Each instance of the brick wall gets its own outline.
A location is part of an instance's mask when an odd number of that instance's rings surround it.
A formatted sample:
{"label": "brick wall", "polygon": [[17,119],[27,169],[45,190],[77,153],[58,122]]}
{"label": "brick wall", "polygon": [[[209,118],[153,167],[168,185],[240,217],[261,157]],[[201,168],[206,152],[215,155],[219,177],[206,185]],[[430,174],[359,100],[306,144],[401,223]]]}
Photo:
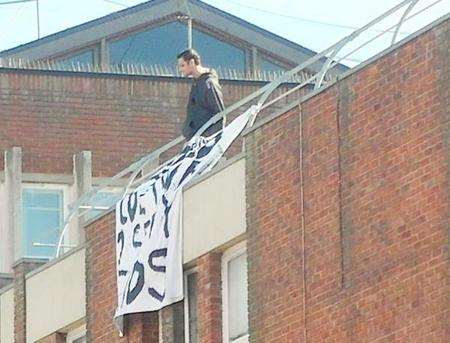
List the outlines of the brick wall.
{"label": "brick wall", "polygon": [[14,343],[26,343],[26,274],[43,265],[47,261],[36,259],[22,259],[17,261],[13,267],[14,273],[14,279],[13,283],[14,289]]}
{"label": "brick wall", "polygon": [[204,255],[198,259],[196,264],[197,268],[197,309],[198,343],[207,343],[211,342],[218,343],[222,342],[222,322],[221,318],[222,314],[221,291],[221,254],[212,252]]}
{"label": "brick wall", "polygon": [[66,341],[66,337],[67,335],[63,333],[56,332],[48,336],[43,339],[39,340],[38,343],[65,343]]}
{"label": "brick wall", "polygon": [[247,157],[246,176],[247,194],[247,249],[248,259],[249,315],[250,337],[253,342],[297,342],[300,336],[303,315],[302,306],[301,277],[302,273],[301,256],[300,216],[299,159],[299,120],[298,111],[295,109],[251,134],[246,141]]}
{"label": "brick wall", "polygon": [[247,184],[250,339],[255,342],[448,342],[450,335],[450,282],[449,278],[450,178],[449,49],[450,25],[448,20],[302,103],[301,109],[295,108],[249,134],[247,138]]}
{"label": "brick wall", "polygon": [[[72,155],[82,150],[92,150],[94,176],[110,176],[129,165],[133,161],[154,149],[168,142],[180,134],[180,128],[185,116],[185,108],[191,80],[176,78],[119,76],[97,74],[55,72],[46,72],[0,69],[0,115],[2,122],[0,129],[0,151],[13,146],[23,147],[23,172],[54,173],[63,173],[70,174],[72,169]],[[260,88],[264,82],[223,81],[224,97],[227,106]],[[0,170],[3,170],[3,160],[0,160]]]}
{"label": "brick wall", "polygon": [[115,240],[115,214],[113,211],[85,228],[86,232],[86,303],[87,341],[92,342],[102,342],[109,343],[114,342],[147,343],[158,342],[159,330],[158,313],[138,313],[125,316],[125,337],[120,338],[113,322],[114,313],[117,306],[117,296]]}

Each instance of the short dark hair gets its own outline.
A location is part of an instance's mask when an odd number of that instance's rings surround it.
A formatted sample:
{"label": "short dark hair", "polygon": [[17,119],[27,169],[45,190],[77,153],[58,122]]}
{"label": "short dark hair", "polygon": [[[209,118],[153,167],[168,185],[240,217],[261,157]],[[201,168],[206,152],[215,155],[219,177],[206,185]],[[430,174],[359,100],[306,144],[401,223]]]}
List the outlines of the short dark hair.
{"label": "short dark hair", "polygon": [[187,49],[177,55],[177,59],[183,58],[184,61],[189,62],[192,58],[197,66],[198,65],[201,63],[201,59],[199,54],[196,50],[192,49]]}

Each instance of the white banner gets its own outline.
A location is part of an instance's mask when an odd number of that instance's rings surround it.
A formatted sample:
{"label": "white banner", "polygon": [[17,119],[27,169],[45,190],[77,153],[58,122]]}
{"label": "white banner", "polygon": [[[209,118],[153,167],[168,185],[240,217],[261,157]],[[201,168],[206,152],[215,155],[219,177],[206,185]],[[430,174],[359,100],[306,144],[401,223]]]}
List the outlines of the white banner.
{"label": "white banner", "polygon": [[182,187],[196,177],[208,171],[215,165],[237,136],[241,133],[248,121],[259,110],[253,106],[237,118],[220,133],[210,138],[195,137],[186,145],[181,153],[173,159],[147,182],[139,187],[132,193],[125,196],[116,206],[116,249],[118,304],[115,316],[119,317],[125,314],[158,310],[183,298],[182,245],[181,239],[182,235],[181,224]]}

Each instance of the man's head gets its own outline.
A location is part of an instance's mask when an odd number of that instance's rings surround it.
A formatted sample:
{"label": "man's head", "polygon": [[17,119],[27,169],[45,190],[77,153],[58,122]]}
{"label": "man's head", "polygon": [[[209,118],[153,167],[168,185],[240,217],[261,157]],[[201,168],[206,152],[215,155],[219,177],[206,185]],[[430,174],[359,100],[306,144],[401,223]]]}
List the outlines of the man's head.
{"label": "man's head", "polygon": [[178,67],[183,76],[195,76],[198,69],[201,65],[201,61],[200,56],[194,49],[187,49],[177,55],[178,63]]}

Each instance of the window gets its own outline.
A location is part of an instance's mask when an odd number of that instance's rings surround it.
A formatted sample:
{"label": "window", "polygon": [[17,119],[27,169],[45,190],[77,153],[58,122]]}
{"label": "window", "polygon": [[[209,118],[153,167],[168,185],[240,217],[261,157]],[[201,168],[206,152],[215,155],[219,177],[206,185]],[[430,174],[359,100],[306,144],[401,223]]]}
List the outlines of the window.
{"label": "window", "polygon": [[222,289],[223,311],[223,343],[241,343],[248,342],[248,315],[247,300],[248,296],[247,283],[247,257],[245,247],[245,242],[243,242],[225,252],[222,259],[222,281],[223,285]]}
{"label": "window", "polygon": [[272,62],[265,58],[260,58],[259,63],[259,69],[263,71],[265,71],[281,73],[285,71],[287,69],[277,64]]}
{"label": "window", "polygon": [[[117,203],[122,195],[122,189],[114,189],[116,190],[107,191],[107,190],[99,192],[94,196],[90,203],[94,208],[94,209],[88,211],[85,216],[85,220],[91,219],[103,213]],[[81,207],[81,211],[84,211],[83,207]]]}
{"label": "window", "polygon": [[22,192],[23,210],[23,252],[26,257],[39,257],[50,258],[55,255],[59,237],[64,219],[64,194],[66,189],[64,186],[48,185],[24,185]]}
{"label": "window", "polygon": [[93,65],[94,61],[94,51],[93,49],[89,49],[80,53],[62,58],[55,61],[57,65],[65,66],[69,66],[73,64],[77,65],[78,64],[85,65],[83,66],[89,65]]}
{"label": "window", "polygon": [[184,282],[185,296],[184,300],[185,322],[185,343],[198,343],[197,308],[197,274],[194,270],[190,270],[185,273]]}
{"label": "window", "polygon": [[80,327],[69,332],[68,333],[66,337],[66,343],[85,343],[87,342],[86,337],[86,326],[85,325],[81,327]]}
{"label": "window", "polygon": [[109,56],[111,65],[130,64],[155,65],[176,66],[176,55],[182,50],[187,48],[187,26],[179,22],[172,22],[167,24],[144,31],[132,34],[125,38],[109,42]]}
{"label": "window", "polygon": [[[170,68],[175,72],[177,54],[188,47],[188,36],[187,25],[178,21],[174,21],[160,26],[151,28],[108,43],[110,64],[113,65],[128,64],[141,65],[153,65],[162,66]],[[197,50],[201,55],[203,64],[216,69],[231,69],[239,71],[245,71],[245,53],[244,49],[239,48],[222,40],[216,38],[209,34],[194,28],[192,31],[193,48]]]}
{"label": "window", "polygon": [[202,59],[202,64],[219,70],[230,69],[242,72],[245,72],[245,51],[233,45],[218,39],[208,34],[196,29],[193,29],[193,48],[198,51]]}

